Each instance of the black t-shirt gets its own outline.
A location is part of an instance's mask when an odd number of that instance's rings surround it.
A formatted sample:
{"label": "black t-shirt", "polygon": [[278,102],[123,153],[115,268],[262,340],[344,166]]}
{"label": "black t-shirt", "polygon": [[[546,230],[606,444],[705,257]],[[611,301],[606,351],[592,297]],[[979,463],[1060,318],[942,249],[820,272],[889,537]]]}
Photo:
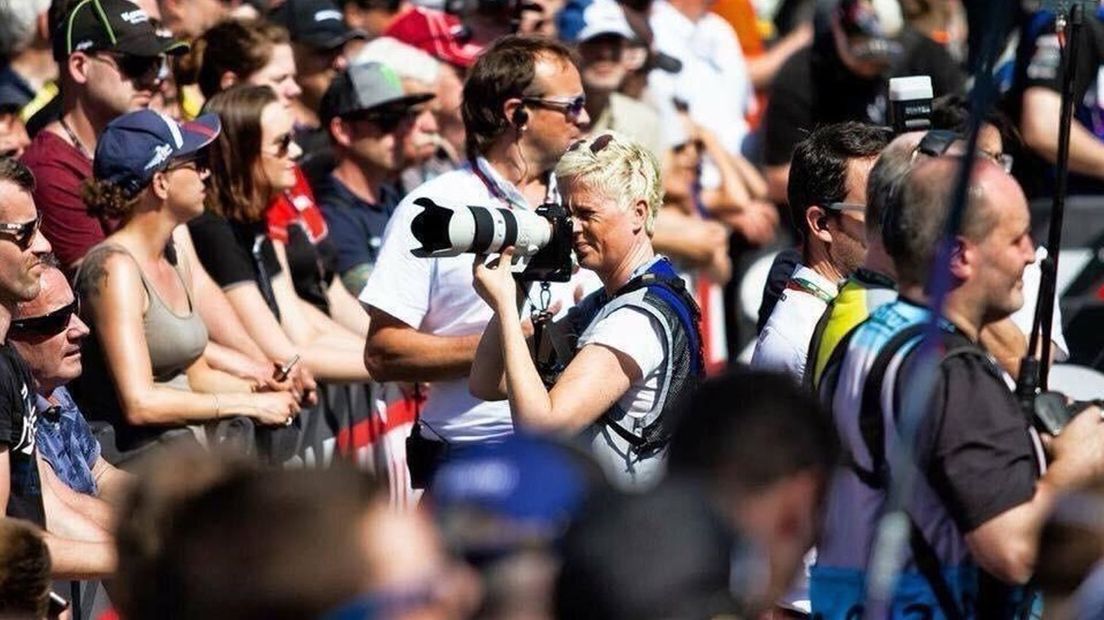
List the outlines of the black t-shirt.
{"label": "black t-shirt", "polygon": [[41,485],[37,469],[35,443],[35,423],[36,419],[34,383],[30,370],[14,349],[8,344],[0,345],[0,444],[8,450],[10,474],[10,489],[6,516],[28,520],[44,528],[45,522]]}
{"label": "black t-shirt", "polygon": [[[1057,93],[1061,92],[1060,54],[1053,12],[1039,11],[1025,24],[1017,54],[1016,71],[1006,105],[1010,118],[1018,121],[1021,115],[1023,94],[1030,87],[1042,87]],[[1104,85],[1100,78],[1100,71],[1104,66],[1104,14],[1099,10],[1086,17],[1074,75],[1073,94],[1075,120],[1100,140],[1104,141]],[[1031,152],[1016,153],[1016,174],[1030,197],[1053,195],[1055,176],[1053,166]],[[1092,177],[1070,171],[1068,184],[1069,194],[1104,194],[1104,182]]]}
{"label": "black t-shirt", "polygon": [[289,269],[297,295],[323,312],[329,315],[329,300],[326,292],[335,275],[334,265],[336,261],[337,250],[327,236],[316,244],[312,243],[303,227],[295,223],[287,226],[288,236],[286,251]]}
{"label": "black t-shirt", "polygon": [[208,211],[187,223],[199,259],[214,281],[224,290],[250,281],[257,285],[266,302],[275,314],[280,315],[270,281],[283,271],[268,236],[263,222],[251,223],[230,222],[221,216]]}
{"label": "black t-shirt", "polygon": [[[1000,514],[1032,499],[1039,472],[1039,454],[1036,450],[1029,423],[996,365],[985,352],[956,331],[943,336],[946,352],[967,346],[968,353],[950,356],[942,362],[933,392],[929,415],[924,420],[917,434],[917,454],[931,484],[961,532],[968,533]],[[898,377],[897,394],[903,394],[902,385],[909,380],[918,356],[909,354]]]}
{"label": "black t-shirt", "polygon": [[834,52],[822,51],[823,43],[807,47],[791,56],[783,66],[773,83],[765,120],[765,164],[770,165],[784,165],[789,162],[794,146],[815,126],[846,121],[858,121],[881,125],[887,124],[887,100],[888,76],[931,75],[934,94],[938,96],[959,92],[964,80],[962,71],[942,46],[911,28],[906,28],[898,39],[904,50],[899,60],[885,78],[867,79],[856,76],[845,68]]}

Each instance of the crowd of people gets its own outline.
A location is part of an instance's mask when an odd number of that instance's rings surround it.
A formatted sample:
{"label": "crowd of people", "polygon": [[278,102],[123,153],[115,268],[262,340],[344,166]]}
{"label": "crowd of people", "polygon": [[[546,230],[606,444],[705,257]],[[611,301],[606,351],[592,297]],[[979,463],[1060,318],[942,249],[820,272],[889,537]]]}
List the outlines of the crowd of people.
{"label": "crowd of people", "polygon": [[[1067,37],[1068,17],[1025,1],[900,0],[0,0],[0,506],[0,617],[143,618],[615,619],[932,617],[937,618],[1094,618],[1104,609],[1104,411],[1091,402],[1055,397],[1068,422],[1040,431],[1013,388],[1038,331],[1039,292],[1054,258],[1035,245],[1034,201],[1055,194],[1063,59],[1076,41],[1069,191],[1090,197],[1100,192],[1104,8],[1083,17],[1089,37]],[[921,128],[893,131],[888,79],[927,75],[934,93]],[[1100,340],[1064,326],[1058,303],[1046,348],[1055,360],[1099,366]],[[1091,265],[1070,287],[1102,291]],[[997,106],[971,90],[993,86]]]}

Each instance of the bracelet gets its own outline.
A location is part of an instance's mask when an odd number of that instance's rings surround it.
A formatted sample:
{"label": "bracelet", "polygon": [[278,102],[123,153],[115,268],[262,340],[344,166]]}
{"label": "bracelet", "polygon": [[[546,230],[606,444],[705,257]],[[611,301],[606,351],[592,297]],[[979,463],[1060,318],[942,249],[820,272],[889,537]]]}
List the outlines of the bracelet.
{"label": "bracelet", "polygon": [[220,419],[221,415],[221,411],[219,395],[217,394],[212,394],[214,398],[215,404],[215,418],[216,420]]}

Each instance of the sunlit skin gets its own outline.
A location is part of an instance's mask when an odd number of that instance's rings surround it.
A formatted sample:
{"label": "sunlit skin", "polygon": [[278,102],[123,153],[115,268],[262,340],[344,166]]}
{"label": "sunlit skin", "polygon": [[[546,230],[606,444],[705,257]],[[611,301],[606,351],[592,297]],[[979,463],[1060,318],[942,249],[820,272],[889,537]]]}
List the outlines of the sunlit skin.
{"label": "sunlit skin", "polygon": [[262,131],[261,153],[257,161],[259,186],[267,189],[271,196],[293,188],[296,182],[295,159],[303,152],[293,139],[288,144],[287,152],[281,152],[284,141],[293,133],[294,119],[290,111],[279,102],[274,102],[264,107],[261,115]]}
{"label": "sunlit skin", "polygon": [[[67,328],[56,334],[45,336],[12,336],[12,343],[32,370],[40,393],[49,393],[79,376],[82,372],[81,341],[91,333],[88,325],[75,313],[69,317]],[[13,318],[20,319],[44,316],[67,306],[74,301],[74,294],[63,273],[54,267],[44,272],[41,278],[42,290],[35,299],[18,305]]]}
{"label": "sunlit skin", "polygon": [[[40,278],[46,266],[42,258],[53,249],[39,230],[27,250],[20,249],[10,236],[0,234],[0,302],[9,303],[32,300],[38,295],[40,288]],[[38,215],[31,195],[10,181],[0,181],[0,222],[5,223],[20,224],[33,221]]]}
{"label": "sunlit skin", "polygon": [[272,88],[281,104],[289,106],[301,96],[302,90],[296,81],[297,69],[291,46],[287,44],[279,44],[273,46],[270,60],[265,66],[247,78],[246,82],[253,85],[264,85]]}

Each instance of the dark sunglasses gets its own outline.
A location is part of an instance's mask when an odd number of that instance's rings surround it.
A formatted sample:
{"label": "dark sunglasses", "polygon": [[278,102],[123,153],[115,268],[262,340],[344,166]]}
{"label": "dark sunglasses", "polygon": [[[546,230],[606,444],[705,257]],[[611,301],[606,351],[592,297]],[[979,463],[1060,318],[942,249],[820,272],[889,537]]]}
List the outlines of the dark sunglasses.
{"label": "dark sunglasses", "polygon": [[36,336],[41,337],[57,335],[67,330],[72,316],[79,313],[80,308],[79,300],[75,298],[71,303],[45,315],[14,320],[10,322],[9,333],[15,336]]}
{"label": "dark sunglasses", "polygon": [[204,154],[201,154],[179,159],[169,165],[164,172],[169,172],[180,169],[192,169],[200,173],[209,170],[208,158]]}
{"label": "dark sunglasses", "polygon": [[290,153],[290,146],[293,140],[293,136],[291,132],[289,132],[279,137],[275,142],[276,150],[271,154],[278,158],[284,158]]}
{"label": "dark sunglasses", "polygon": [[146,57],[112,52],[102,51],[98,53],[112,58],[122,75],[127,78],[144,83],[156,81],[163,65],[163,59],[159,56]]}
{"label": "dark sunglasses", "polygon": [[361,121],[366,121],[372,123],[379,129],[381,133],[392,133],[398,129],[400,125],[418,115],[421,110],[409,108],[405,109],[385,110],[353,115],[348,118],[354,122]]}
{"label": "dark sunglasses", "polygon": [[30,247],[41,224],[41,215],[38,215],[34,220],[19,224],[9,223],[0,223],[0,235],[8,236],[21,250],[25,251]]}
{"label": "dark sunglasses", "polygon": [[522,102],[560,111],[564,113],[571,118],[576,118],[581,115],[585,107],[586,99],[584,95],[579,95],[568,100],[554,98],[536,97],[523,97]]}

